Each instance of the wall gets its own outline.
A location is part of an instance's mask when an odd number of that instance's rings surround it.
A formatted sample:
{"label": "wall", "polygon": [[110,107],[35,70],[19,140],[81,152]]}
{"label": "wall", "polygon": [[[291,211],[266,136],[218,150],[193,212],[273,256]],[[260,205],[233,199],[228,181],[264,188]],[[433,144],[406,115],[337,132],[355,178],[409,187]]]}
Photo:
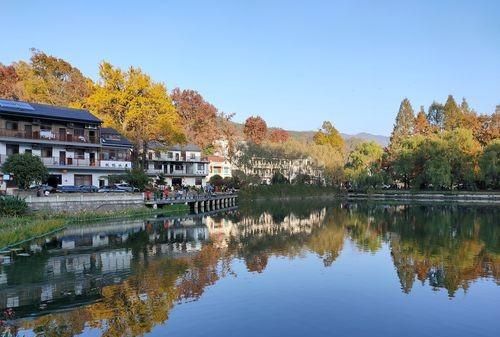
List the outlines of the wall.
{"label": "wall", "polygon": [[38,197],[31,195],[26,196],[26,201],[31,209],[36,210],[46,210],[66,212],[97,211],[107,211],[125,209],[136,209],[144,207],[144,197],[142,193],[122,193],[118,194],[108,193],[94,194],[57,194],[46,197]]}

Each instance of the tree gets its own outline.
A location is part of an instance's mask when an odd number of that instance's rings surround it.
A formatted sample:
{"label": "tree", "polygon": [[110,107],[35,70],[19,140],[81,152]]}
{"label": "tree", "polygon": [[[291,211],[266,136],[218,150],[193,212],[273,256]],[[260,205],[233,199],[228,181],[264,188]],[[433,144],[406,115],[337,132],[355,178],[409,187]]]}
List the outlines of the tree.
{"label": "tree", "polygon": [[427,120],[428,120],[432,128],[436,130],[437,131],[441,131],[444,127],[444,106],[441,104],[434,101],[429,107],[427,116]]}
{"label": "tree", "polygon": [[83,105],[103,120],[105,126],[113,127],[133,142],[136,159],[138,153],[142,153],[142,166],[145,167],[148,145],[151,141],[156,141],[166,145],[174,143],[181,143],[185,141],[185,137],[179,116],[163,83],[155,82],[138,68],[131,67],[125,72],[104,61],[100,66],[100,82],[96,84],[94,92]]}
{"label": "tree", "polygon": [[414,126],[415,118],[413,109],[409,100],[406,97],[401,103],[396,119],[393,131],[392,132],[390,142],[390,148],[395,150],[399,146],[402,140],[412,135],[414,131]]}
{"label": "tree", "polygon": [[318,145],[327,145],[341,154],[344,150],[344,141],[338,130],[334,127],[332,123],[328,121],[324,121],[321,129],[316,132],[313,138],[315,143]]}
{"label": "tree", "polygon": [[271,184],[275,185],[276,184],[286,184],[289,182],[288,180],[281,172],[277,171],[275,171],[271,179]]}
{"label": "tree", "polygon": [[414,128],[414,133],[417,134],[428,135],[430,132],[431,127],[427,119],[427,117],[424,111],[424,107],[422,105],[421,108],[415,119]]}
{"label": "tree", "polygon": [[491,187],[496,189],[500,188],[500,139],[496,139],[486,146],[483,151],[479,159],[479,163],[481,175],[481,177],[485,183],[486,187]]}
{"label": "tree", "polygon": [[379,184],[383,182],[381,171],[381,162],[383,154],[383,150],[381,146],[372,141],[359,143],[349,155],[345,166],[346,174],[349,180],[357,187],[366,187],[371,186],[375,188],[377,184]]}
{"label": "tree", "polygon": [[452,95],[449,95],[445,104],[443,112],[444,114],[444,129],[448,131],[458,128],[462,127],[463,123],[463,114],[460,108],[459,108]]}
{"label": "tree", "polygon": [[266,137],[267,131],[267,125],[265,121],[259,116],[251,116],[245,121],[244,128],[244,133],[247,140],[252,142],[256,144],[260,144]]}
{"label": "tree", "polygon": [[48,171],[39,157],[27,153],[22,154],[15,154],[8,157],[2,167],[2,171],[7,174],[11,174],[14,176],[14,180],[20,189],[27,189],[33,184],[39,184],[46,179],[48,175]]}
{"label": "tree", "polygon": [[477,167],[477,158],[480,151],[480,146],[474,138],[471,130],[463,129],[458,128],[443,135],[443,139],[447,142],[447,154],[451,167],[452,181],[449,188],[454,188],[455,184],[463,185],[463,187],[471,187],[475,179]]}
{"label": "tree", "polygon": [[21,89],[18,82],[19,81],[19,77],[13,65],[5,66],[0,63],[0,98],[18,100],[22,97]]}
{"label": "tree", "polygon": [[213,175],[209,180],[209,184],[213,185],[214,186],[219,187],[223,185],[224,185],[224,180],[221,175],[215,174],[217,175]]}
{"label": "tree", "polygon": [[289,138],[290,137],[288,132],[280,128],[276,128],[278,129],[273,129],[269,134],[269,140],[274,143],[282,143],[286,142]]}
{"label": "tree", "polygon": [[80,71],[65,60],[48,55],[41,51],[32,48],[32,55],[29,63],[21,61],[14,66],[19,77],[22,88],[22,99],[33,102],[44,103],[55,105],[66,106],[80,103],[91,94],[92,86],[92,81],[84,76]]}
{"label": "tree", "polygon": [[216,107],[204,100],[204,99],[197,91],[191,90],[180,90],[179,88],[175,88],[172,92],[172,100],[180,116],[185,133],[188,139],[204,150],[209,148],[219,136],[217,125],[218,112]]}

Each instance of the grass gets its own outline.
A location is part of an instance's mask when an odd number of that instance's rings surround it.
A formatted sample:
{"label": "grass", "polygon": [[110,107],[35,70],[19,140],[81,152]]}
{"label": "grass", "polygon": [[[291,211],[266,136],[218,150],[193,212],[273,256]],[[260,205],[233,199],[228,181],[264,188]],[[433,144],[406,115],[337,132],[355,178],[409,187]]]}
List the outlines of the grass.
{"label": "grass", "polygon": [[98,212],[83,212],[75,214],[70,214],[41,212],[25,216],[13,217],[4,217],[0,218],[0,247],[4,247],[1,251],[7,247],[16,245],[24,241],[45,235],[72,225],[88,223],[89,222],[99,220],[123,218],[137,218],[156,214],[171,213],[183,213],[189,210],[187,205],[169,205],[156,210],[147,208],[118,211]]}

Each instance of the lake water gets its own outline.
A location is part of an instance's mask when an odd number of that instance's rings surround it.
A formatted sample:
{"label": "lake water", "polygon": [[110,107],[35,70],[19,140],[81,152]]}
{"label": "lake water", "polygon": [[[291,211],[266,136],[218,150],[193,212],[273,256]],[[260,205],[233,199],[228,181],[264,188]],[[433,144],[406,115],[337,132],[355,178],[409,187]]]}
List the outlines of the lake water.
{"label": "lake water", "polygon": [[98,223],[72,228],[28,244],[29,257],[17,256],[0,264],[0,307],[7,319],[1,329],[21,336],[364,336],[500,336],[500,206],[403,205],[376,203],[333,203],[327,204],[269,203],[247,205],[211,216],[159,217]]}

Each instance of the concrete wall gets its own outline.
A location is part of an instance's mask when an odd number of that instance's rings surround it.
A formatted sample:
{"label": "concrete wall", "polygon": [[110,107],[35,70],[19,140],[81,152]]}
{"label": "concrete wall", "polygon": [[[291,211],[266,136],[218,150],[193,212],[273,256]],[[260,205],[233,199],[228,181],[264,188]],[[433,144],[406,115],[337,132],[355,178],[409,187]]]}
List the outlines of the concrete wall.
{"label": "concrete wall", "polygon": [[64,212],[99,211],[107,211],[125,209],[136,209],[145,207],[143,193],[121,193],[117,194],[109,193],[91,193],[77,194],[57,194],[45,197],[39,197],[31,195],[26,195],[26,201],[31,209],[36,210],[47,210]]}

